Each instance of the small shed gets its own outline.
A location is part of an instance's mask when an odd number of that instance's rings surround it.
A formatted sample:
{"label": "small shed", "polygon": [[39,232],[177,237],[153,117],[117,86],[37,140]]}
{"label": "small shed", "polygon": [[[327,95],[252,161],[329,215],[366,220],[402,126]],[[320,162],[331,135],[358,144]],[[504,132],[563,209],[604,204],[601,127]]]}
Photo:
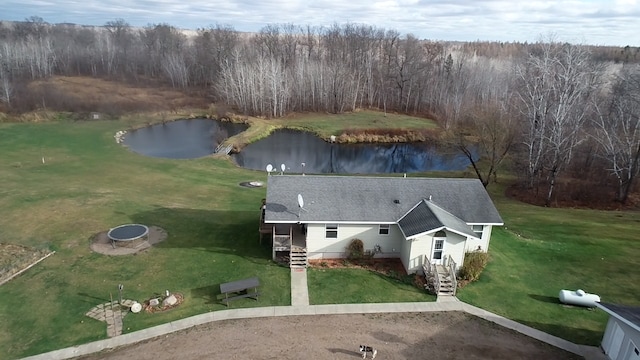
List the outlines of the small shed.
{"label": "small shed", "polygon": [[610,360],[640,360],[640,307],[636,307],[604,303],[596,303],[596,306],[606,312],[610,315],[602,341],[601,345],[604,352]]}

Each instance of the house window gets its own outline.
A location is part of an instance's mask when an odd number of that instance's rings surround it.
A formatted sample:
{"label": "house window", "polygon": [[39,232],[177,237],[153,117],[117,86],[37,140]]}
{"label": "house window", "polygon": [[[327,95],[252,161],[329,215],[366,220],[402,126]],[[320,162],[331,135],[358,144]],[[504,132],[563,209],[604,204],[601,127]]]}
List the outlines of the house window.
{"label": "house window", "polygon": [[328,238],[337,238],[338,236],[338,225],[336,224],[326,224],[325,231],[326,229],[326,233],[325,237]]}
{"label": "house window", "polygon": [[475,233],[478,238],[482,238],[483,230],[484,225],[473,225],[472,228],[473,232]]}
{"label": "house window", "polygon": [[436,239],[434,244],[433,259],[434,260],[441,260],[443,256],[444,240],[445,239]]}
{"label": "house window", "polygon": [[379,227],[379,234],[382,235],[387,235],[389,234],[390,226],[389,224],[380,224]]}

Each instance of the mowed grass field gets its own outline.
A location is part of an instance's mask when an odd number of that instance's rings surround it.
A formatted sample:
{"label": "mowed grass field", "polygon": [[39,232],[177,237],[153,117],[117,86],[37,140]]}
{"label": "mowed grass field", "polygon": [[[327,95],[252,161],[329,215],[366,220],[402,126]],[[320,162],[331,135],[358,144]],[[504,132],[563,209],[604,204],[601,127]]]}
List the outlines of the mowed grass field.
{"label": "mowed grass field", "polygon": [[602,302],[640,306],[640,223],[640,213],[636,211],[603,211],[580,209],[562,209],[531,206],[505,198],[503,187],[493,184],[492,195],[505,223],[504,227],[494,229],[490,247],[491,260],[478,282],[469,285],[458,292],[458,297],[462,300],[530,326],[580,344],[600,345],[608,316],[603,311],[559,304],[559,291],[563,289],[572,290],[581,289],[600,296]]}
{"label": "mowed grass field", "polygon": [[[177,308],[164,313],[131,315],[124,318],[125,333],[131,331],[200,313],[225,308],[216,298],[220,283],[256,275],[264,284],[259,304],[252,300],[234,302],[233,307],[277,305],[288,305],[290,301],[290,271],[271,262],[267,244],[260,245],[257,231],[260,201],[266,190],[242,188],[237,183],[249,180],[265,180],[263,174],[242,170],[223,160],[205,159],[178,161],[148,158],[132,153],[115,142],[112,135],[124,125],[118,122],[60,123],[37,124],[0,124],[0,148],[3,155],[0,165],[0,241],[56,250],[56,254],[4,285],[0,289],[0,358],[8,359],[42,352],[106,337],[106,325],[83,315],[94,306],[109,301],[111,295],[117,300],[117,284],[124,284],[124,297],[141,301],[168,290],[185,294],[185,302]],[[111,257],[93,253],[88,247],[95,234],[126,222],[160,226],[168,232],[168,239],[155,248],[135,256]]]}
{"label": "mowed grass field", "polygon": [[[124,320],[125,333],[197,314],[226,308],[217,299],[220,282],[258,275],[263,285],[259,302],[244,299],[233,303],[233,307],[288,305],[290,301],[289,269],[272,264],[268,244],[259,244],[257,231],[260,201],[265,195],[265,188],[245,188],[237,185],[242,181],[267,180],[264,173],[240,169],[225,159],[207,158],[191,160],[155,159],[137,155],[115,143],[112,135],[136,122],[130,119],[123,121],[72,122],[62,121],[37,124],[0,124],[0,210],[0,242],[52,249],[57,253],[0,288],[0,358],[17,358],[107,337],[105,324],[83,315],[94,306],[117,297],[117,284],[124,284],[124,297],[143,301],[166,289],[186,295],[184,304],[166,313],[127,315]],[[563,306],[556,302],[558,290],[580,288],[600,295],[604,301],[640,306],[640,268],[636,255],[640,252],[639,213],[539,208],[505,199],[501,188],[492,184],[491,193],[506,223],[505,229],[495,229],[490,248],[492,261],[479,281],[459,291],[460,299],[570,340],[594,345],[598,343],[607,318],[603,312]],[[310,273],[310,295],[315,303],[433,300],[374,273],[328,270]],[[170,234],[166,242],[137,256],[111,257],[93,253],[88,247],[93,235],[126,222],[160,226]],[[327,118],[321,128],[351,128],[342,118]],[[356,287],[369,284],[393,295],[379,298]],[[322,293],[325,284],[333,289],[330,297]],[[447,177],[452,174],[428,174]],[[382,127],[371,120],[372,127]]]}
{"label": "mowed grass field", "polygon": [[[228,160],[211,157],[192,160],[177,160],[150,158],[136,154],[117,144],[113,137],[116,132],[150,121],[129,116],[122,121],[69,121],[62,114],[57,122],[0,124],[0,151],[3,155],[0,165],[0,242],[56,251],[52,256],[0,288],[0,358],[14,358],[43,352],[106,337],[106,325],[83,315],[93,307],[118,297],[118,284],[124,284],[124,297],[141,301],[168,290],[185,294],[185,303],[165,313],[128,315],[124,320],[125,333],[201,313],[226,308],[217,299],[220,283],[257,275],[263,283],[259,302],[249,299],[233,302],[234,308],[290,304],[290,269],[273,264],[267,240],[259,244],[258,225],[260,201],[266,194],[265,188],[242,188],[239,183],[252,180],[266,181],[266,173],[240,169]],[[111,257],[93,253],[88,246],[97,233],[125,223],[139,223],[161,227],[169,233],[168,240],[148,251],[134,256]],[[407,288],[401,283],[382,282],[379,288],[400,302]],[[345,121],[339,117],[327,120],[335,126]],[[415,296],[429,298],[414,289]]]}

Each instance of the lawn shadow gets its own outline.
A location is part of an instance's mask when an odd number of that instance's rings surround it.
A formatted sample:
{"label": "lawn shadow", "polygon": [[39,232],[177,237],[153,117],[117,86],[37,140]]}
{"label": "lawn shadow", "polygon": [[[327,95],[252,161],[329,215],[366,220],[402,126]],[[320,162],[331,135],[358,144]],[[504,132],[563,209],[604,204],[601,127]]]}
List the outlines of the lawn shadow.
{"label": "lawn shadow", "polygon": [[577,344],[598,346],[602,338],[602,331],[596,331],[582,328],[578,328],[566,325],[544,323],[515,319],[513,320],[519,323],[534,328]]}
{"label": "lawn shadow", "polygon": [[86,298],[85,302],[95,303],[95,300],[97,300],[101,303],[108,302],[110,301],[109,298],[104,297],[104,298],[99,297],[82,292],[83,293],[78,293],[76,294],[80,296]]}
{"label": "lawn shadow", "polygon": [[[378,277],[382,279],[386,282],[396,287],[402,286],[407,288],[400,289],[403,291],[414,292],[411,290],[415,289],[418,290],[422,290],[413,283],[412,278],[408,275],[385,274],[380,272],[369,269],[367,271]],[[427,294],[427,292],[424,293]]]}
{"label": "lawn shadow", "polygon": [[528,296],[535,300],[548,303],[557,304],[561,304],[558,298],[549,296],[533,294],[528,294]]}
{"label": "lawn shadow", "polygon": [[196,288],[191,289],[191,296],[196,299],[204,299],[206,304],[216,304],[220,303],[218,297],[221,293],[220,292],[220,288],[219,284],[214,284],[216,285],[212,285]]}
{"label": "lawn shadow", "polygon": [[253,211],[228,211],[176,208],[158,207],[152,210],[136,213],[130,216],[132,222],[152,226],[158,226],[168,232],[168,239],[155,246],[159,248],[189,248],[223,254],[232,254],[256,262],[260,262],[271,259],[271,250],[268,241],[261,241],[258,230],[259,220],[259,210]]}

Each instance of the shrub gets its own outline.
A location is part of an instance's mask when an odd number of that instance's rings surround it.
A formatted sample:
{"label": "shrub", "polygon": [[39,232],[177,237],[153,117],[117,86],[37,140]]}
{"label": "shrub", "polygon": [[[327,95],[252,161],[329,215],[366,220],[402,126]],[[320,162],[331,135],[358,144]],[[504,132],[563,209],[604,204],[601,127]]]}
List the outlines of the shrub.
{"label": "shrub", "polygon": [[481,252],[470,252],[466,253],[464,263],[459,272],[459,276],[461,280],[465,280],[470,282],[475,281],[480,277],[480,275],[487,264],[489,260],[489,254],[485,252]]}
{"label": "shrub", "polygon": [[347,247],[347,258],[350,260],[358,260],[363,258],[364,252],[364,246],[362,240],[358,239],[353,239],[349,244]]}

